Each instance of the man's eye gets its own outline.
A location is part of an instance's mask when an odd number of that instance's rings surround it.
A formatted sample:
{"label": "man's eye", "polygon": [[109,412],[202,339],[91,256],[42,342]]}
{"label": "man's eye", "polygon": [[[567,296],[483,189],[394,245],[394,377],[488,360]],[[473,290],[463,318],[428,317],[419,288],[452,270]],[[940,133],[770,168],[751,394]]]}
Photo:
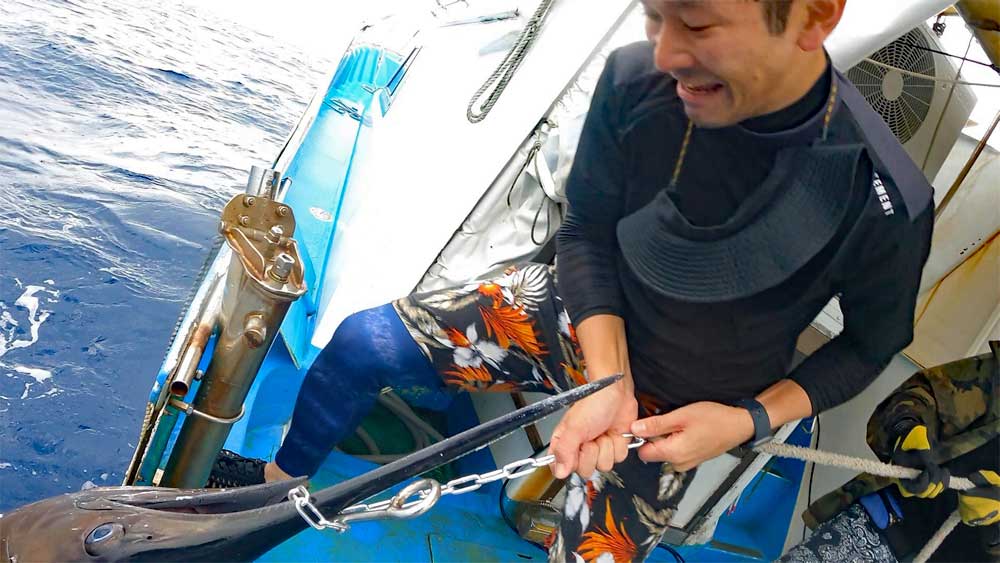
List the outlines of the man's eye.
{"label": "man's eye", "polygon": [[662,18],[660,14],[650,9],[644,9],[645,17],[652,21],[657,22],[662,22]]}
{"label": "man's eye", "polygon": [[711,28],[711,25],[694,25],[684,24],[685,28],[690,31],[695,32],[700,32],[705,31]]}

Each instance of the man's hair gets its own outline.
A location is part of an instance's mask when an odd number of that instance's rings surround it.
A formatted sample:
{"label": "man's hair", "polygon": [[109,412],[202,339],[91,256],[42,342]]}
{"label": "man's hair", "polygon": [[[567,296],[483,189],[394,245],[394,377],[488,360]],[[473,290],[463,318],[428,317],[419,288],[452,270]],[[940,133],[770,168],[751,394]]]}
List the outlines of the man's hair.
{"label": "man's hair", "polygon": [[789,16],[792,0],[759,0],[763,7],[765,17],[769,31],[775,35],[779,35],[783,34],[786,28]]}

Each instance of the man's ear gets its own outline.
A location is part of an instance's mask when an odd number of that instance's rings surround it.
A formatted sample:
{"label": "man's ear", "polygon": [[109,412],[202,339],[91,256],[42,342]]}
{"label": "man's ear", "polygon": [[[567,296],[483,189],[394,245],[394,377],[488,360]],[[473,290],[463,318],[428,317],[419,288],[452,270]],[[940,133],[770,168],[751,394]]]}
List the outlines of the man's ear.
{"label": "man's ear", "polygon": [[824,41],[832,32],[840,21],[844,11],[847,0],[799,0],[804,2],[804,7],[806,11],[806,21],[797,38],[797,45],[804,51],[810,52],[822,48]]}

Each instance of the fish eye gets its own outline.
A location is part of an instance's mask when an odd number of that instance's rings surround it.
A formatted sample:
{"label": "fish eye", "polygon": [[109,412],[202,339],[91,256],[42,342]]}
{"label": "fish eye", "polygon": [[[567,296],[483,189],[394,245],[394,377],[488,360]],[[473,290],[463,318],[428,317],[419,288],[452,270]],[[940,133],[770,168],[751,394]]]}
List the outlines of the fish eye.
{"label": "fish eye", "polygon": [[92,555],[98,555],[98,549],[107,541],[120,538],[124,536],[124,529],[122,525],[117,523],[103,523],[94,528],[86,537],[84,541],[86,551]]}
{"label": "fish eye", "polygon": [[113,535],[114,529],[114,524],[107,523],[99,526],[90,532],[86,540],[87,543],[95,543],[103,541]]}

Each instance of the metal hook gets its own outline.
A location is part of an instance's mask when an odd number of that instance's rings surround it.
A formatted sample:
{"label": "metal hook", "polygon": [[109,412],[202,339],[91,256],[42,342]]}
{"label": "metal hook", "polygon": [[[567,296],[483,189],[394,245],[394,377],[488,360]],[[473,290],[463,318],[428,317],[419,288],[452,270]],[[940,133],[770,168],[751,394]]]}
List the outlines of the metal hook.
{"label": "metal hook", "polygon": [[[422,515],[432,508],[442,496],[442,488],[440,483],[431,479],[421,479],[406,486],[386,503],[376,503],[370,506],[364,504],[361,509],[355,512],[342,513],[332,520],[331,525],[340,532],[348,529],[351,523],[387,519],[409,519]],[[416,496],[417,500],[408,500]]]}

